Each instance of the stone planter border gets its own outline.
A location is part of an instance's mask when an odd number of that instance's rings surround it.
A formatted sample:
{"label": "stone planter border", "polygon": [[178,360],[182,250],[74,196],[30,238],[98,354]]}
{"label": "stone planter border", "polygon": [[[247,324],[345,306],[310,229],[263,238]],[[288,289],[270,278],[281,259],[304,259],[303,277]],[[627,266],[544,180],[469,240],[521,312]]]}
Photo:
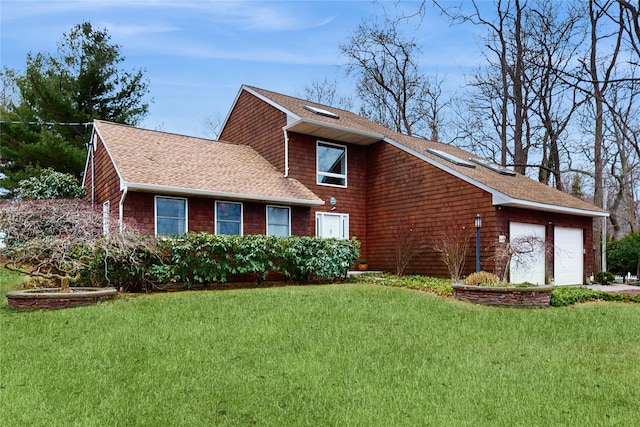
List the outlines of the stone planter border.
{"label": "stone planter border", "polygon": [[67,293],[61,293],[59,288],[39,288],[10,291],[6,293],[9,307],[20,310],[45,309],[57,309],[95,304],[101,301],[112,299],[117,295],[117,289],[113,288],[101,288],[80,287],[76,288],[71,288],[71,292]]}
{"label": "stone planter border", "polygon": [[550,285],[543,286],[525,287],[505,286],[507,287],[493,287],[473,286],[461,284],[452,284],[456,298],[459,300],[483,305],[513,307],[548,307],[550,303],[551,292],[554,287]]}

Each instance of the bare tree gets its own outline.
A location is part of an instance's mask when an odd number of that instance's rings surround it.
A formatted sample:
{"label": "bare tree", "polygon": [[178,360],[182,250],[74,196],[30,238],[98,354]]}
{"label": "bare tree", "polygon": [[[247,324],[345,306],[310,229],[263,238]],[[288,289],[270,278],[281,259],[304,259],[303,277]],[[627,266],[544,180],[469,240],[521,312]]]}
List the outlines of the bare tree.
{"label": "bare tree", "polygon": [[508,277],[512,269],[521,270],[526,270],[530,268],[531,261],[541,254],[546,258],[552,256],[554,250],[552,246],[545,242],[544,238],[534,235],[526,235],[515,238],[508,242],[494,244],[494,251],[493,260],[495,261],[497,274],[500,275],[503,282],[507,282]]}
{"label": "bare tree", "polygon": [[156,253],[155,244],[152,238],[130,231],[115,232],[104,234],[104,226],[109,222],[103,222],[102,216],[90,207],[89,203],[75,199],[58,199],[54,200],[17,200],[3,202],[0,212],[0,228],[6,234],[5,245],[1,252],[7,268],[33,277],[55,282],[63,292],[70,292],[70,285],[79,281],[82,275],[96,259],[103,260],[105,275],[110,262],[122,263],[128,266],[134,266],[141,263],[138,250],[143,248],[150,253]]}
{"label": "bare tree", "polygon": [[414,222],[409,222],[408,226],[406,222],[400,222],[396,227],[395,257],[396,271],[396,276],[402,276],[412,260],[423,252],[426,247],[424,238]]}
{"label": "bare tree", "polygon": [[203,124],[205,135],[208,138],[215,140],[217,140],[219,136],[223,122],[222,116],[218,113],[214,114],[203,119]]}
{"label": "bare tree", "polygon": [[442,261],[447,267],[450,276],[453,282],[459,282],[463,274],[471,238],[473,234],[472,229],[458,224],[452,226],[442,227],[439,234],[439,238],[435,239],[433,243],[433,247],[435,251],[441,254]]}
{"label": "bare tree", "polygon": [[415,38],[403,36],[399,28],[402,19],[393,19],[386,15],[382,23],[373,20],[361,22],[348,41],[340,46],[341,51],[348,61],[346,68],[348,74],[354,74],[358,80],[356,91],[362,103],[361,113],[372,120],[393,130],[412,136],[426,136],[427,131],[432,139],[437,139],[439,134],[440,112],[443,105],[441,86],[442,81],[422,73],[416,62],[420,54],[420,48]]}
{"label": "bare tree", "polygon": [[527,66],[533,68],[531,85],[535,100],[533,111],[543,130],[540,149],[542,157],[538,175],[538,180],[550,186],[552,180],[557,189],[563,190],[562,167],[562,152],[568,149],[563,141],[574,114],[586,100],[575,87],[565,81],[563,77],[573,70],[573,60],[579,51],[580,44],[583,40],[581,23],[582,9],[571,5],[566,6],[552,0],[541,0],[525,13],[529,18],[527,37],[531,38],[533,50],[532,63]]}
{"label": "bare tree", "polygon": [[487,33],[484,40],[484,55],[488,65],[484,70],[479,70],[473,77],[469,85],[475,89],[475,93],[470,98],[470,109],[485,115],[489,113],[489,118],[496,128],[500,159],[495,159],[505,166],[511,164],[517,172],[525,174],[528,163],[528,159],[531,142],[528,118],[532,101],[530,97],[528,68],[526,64],[526,54],[532,50],[526,43],[530,41],[525,36],[524,5],[519,0],[509,1],[496,0],[495,19],[483,16],[475,0],[471,4],[473,9],[470,13],[459,10],[446,10],[447,15],[456,23],[469,22],[487,27]]}
{"label": "bare tree", "polygon": [[323,81],[315,80],[308,85],[304,87],[301,97],[305,99],[316,103],[348,110],[353,109],[353,100],[348,96],[340,95],[338,91],[338,80],[329,81],[326,77]]}
{"label": "bare tree", "polygon": [[608,206],[611,214],[610,219],[615,239],[619,238],[626,232],[640,232],[640,225],[638,221],[638,199],[636,195],[640,192],[640,119],[637,113],[637,109],[640,105],[640,81],[627,81],[615,84],[619,87],[607,103],[610,113],[605,124],[605,133],[611,141],[608,145],[613,153],[613,158],[610,164],[609,171],[611,192]]}

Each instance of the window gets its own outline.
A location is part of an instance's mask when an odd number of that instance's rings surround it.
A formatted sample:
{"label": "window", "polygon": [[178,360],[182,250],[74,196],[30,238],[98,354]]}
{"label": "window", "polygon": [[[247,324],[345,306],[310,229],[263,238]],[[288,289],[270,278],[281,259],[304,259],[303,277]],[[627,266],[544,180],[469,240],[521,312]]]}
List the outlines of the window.
{"label": "window", "polygon": [[327,185],[343,187],[347,187],[347,178],[346,159],[347,151],[345,146],[319,142],[317,144],[317,183],[323,185]]}
{"label": "window", "polygon": [[242,235],[242,203],[220,202],[216,202],[215,215],[216,213],[216,234],[237,235]]}
{"label": "window", "polygon": [[326,238],[349,239],[349,216],[346,214],[339,214],[319,212],[316,215],[316,237]]}
{"label": "window", "polygon": [[267,206],[267,236],[288,237],[291,235],[290,226],[290,208],[286,207],[271,206]]}
{"label": "window", "polygon": [[156,197],[156,235],[179,235],[184,234],[187,230],[187,200],[182,198]]}

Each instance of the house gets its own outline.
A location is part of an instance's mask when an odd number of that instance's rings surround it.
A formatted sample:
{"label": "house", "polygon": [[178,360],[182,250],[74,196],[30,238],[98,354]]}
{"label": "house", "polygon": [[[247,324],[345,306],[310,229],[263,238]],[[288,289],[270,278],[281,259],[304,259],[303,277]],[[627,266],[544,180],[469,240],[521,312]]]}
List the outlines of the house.
{"label": "house", "polygon": [[[411,251],[412,240],[421,242],[420,252],[409,264],[405,272],[447,276],[448,270],[435,246],[442,239],[463,237],[469,241],[465,274],[475,271],[475,231],[480,233],[480,262],[482,270],[495,271],[508,270],[511,282],[578,284],[593,272],[593,219],[608,216],[602,209],[450,145],[399,134],[348,111],[319,104],[254,87],[242,85],[223,124],[219,142],[95,121],[84,181],[91,199],[122,222],[135,222],[144,232],[175,235],[189,230],[236,234],[311,235],[339,238],[357,237],[362,243],[362,255],[373,269],[395,271],[397,255]],[[509,265],[495,255],[498,246],[523,241],[531,243],[531,249],[516,255]],[[475,229],[475,219],[481,219],[481,229]]]}

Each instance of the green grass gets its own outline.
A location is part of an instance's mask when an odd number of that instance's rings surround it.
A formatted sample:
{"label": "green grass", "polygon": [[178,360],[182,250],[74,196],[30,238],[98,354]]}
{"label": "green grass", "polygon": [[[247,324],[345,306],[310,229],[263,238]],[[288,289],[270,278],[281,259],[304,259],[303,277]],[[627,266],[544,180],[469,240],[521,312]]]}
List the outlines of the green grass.
{"label": "green grass", "polygon": [[634,304],[599,302],[559,308],[524,310],[474,306],[424,292],[358,283],[223,291],[194,291],[125,297],[95,306],[55,311],[17,312],[0,308],[0,421],[7,426],[100,426],[107,425],[140,426],[212,425],[219,426],[417,426],[523,426],[636,426],[640,396],[640,307]]}

